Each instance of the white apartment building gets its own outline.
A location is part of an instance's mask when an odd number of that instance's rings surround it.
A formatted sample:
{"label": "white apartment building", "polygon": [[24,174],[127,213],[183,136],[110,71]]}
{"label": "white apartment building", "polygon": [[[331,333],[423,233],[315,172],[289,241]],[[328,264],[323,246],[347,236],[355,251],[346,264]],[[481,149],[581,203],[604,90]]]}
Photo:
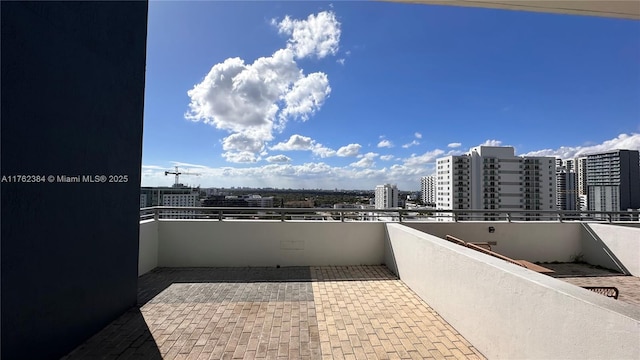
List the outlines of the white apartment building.
{"label": "white apartment building", "polygon": [[587,156],[584,157],[579,157],[572,159],[565,160],[565,164],[567,168],[567,171],[576,173],[576,179],[578,195],[587,195]]}
{"label": "white apartment building", "polygon": [[[196,207],[200,206],[200,194],[199,189],[187,187],[177,187],[142,187],[141,192],[140,203],[141,207],[163,206],[178,207]],[[173,210],[163,212],[163,218],[194,218],[195,211],[191,210]]]}
{"label": "white apartment building", "polygon": [[[515,157],[515,149],[510,147],[479,146],[471,149],[468,154],[457,156],[447,156],[436,160],[436,203],[438,209],[475,210],[513,210],[514,214],[523,217],[527,220],[540,220],[550,218],[541,214],[530,213],[526,210],[554,210],[556,206],[556,196],[555,157]],[[479,215],[461,214],[460,220],[474,219],[479,220],[499,220],[499,214],[488,212]],[[453,220],[439,217],[439,221]]]}
{"label": "white apartment building", "polygon": [[[198,191],[192,191],[191,193],[183,194],[162,194],[162,206],[183,207],[196,207],[200,206],[199,193]],[[179,219],[195,218],[195,210],[172,210],[168,212],[169,215],[164,217],[170,218]]]}
{"label": "white apartment building", "polygon": [[421,199],[422,203],[427,205],[436,203],[436,189],[437,175],[432,175],[428,176],[421,177]]}
{"label": "white apartment building", "polygon": [[398,195],[399,193],[396,185],[385,184],[376,186],[375,193],[375,208],[379,209],[398,208]]}

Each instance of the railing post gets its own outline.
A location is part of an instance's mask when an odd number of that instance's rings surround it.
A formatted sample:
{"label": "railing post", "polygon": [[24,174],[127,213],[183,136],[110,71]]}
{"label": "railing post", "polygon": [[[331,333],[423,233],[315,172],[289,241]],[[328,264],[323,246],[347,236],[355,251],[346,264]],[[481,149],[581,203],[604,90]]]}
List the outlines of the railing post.
{"label": "railing post", "polygon": [[159,212],[157,208],[154,208],[154,221],[158,221],[159,219]]}
{"label": "railing post", "polygon": [[340,211],[340,216],[341,222],[344,222],[344,211]]}
{"label": "railing post", "polygon": [[402,211],[398,211],[399,218],[399,222],[402,223],[403,221],[402,215]]}
{"label": "railing post", "polygon": [[559,211],[558,214],[558,219],[561,224],[563,221],[563,216],[562,212]]}
{"label": "railing post", "polygon": [[508,223],[511,223],[512,221],[511,217],[511,213],[509,212],[506,213]]}
{"label": "railing post", "polygon": [[285,220],[285,212],[283,210],[279,210],[281,211],[281,222],[284,222]]}
{"label": "railing post", "polygon": [[611,212],[608,212],[607,214],[609,224],[610,223],[612,223],[612,216]]}
{"label": "railing post", "polygon": [[220,210],[218,212],[218,220],[221,221],[223,220],[223,212],[224,211]]}
{"label": "railing post", "polygon": [[454,211],[452,214],[453,214],[454,222],[458,222],[458,213]]}

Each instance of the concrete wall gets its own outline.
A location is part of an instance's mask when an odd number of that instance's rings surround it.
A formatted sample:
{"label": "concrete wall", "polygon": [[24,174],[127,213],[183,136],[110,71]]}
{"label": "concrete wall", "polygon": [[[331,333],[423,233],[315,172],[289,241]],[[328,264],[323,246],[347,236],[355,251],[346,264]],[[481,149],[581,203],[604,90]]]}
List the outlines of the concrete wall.
{"label": "concrete wall", "polygon": [[640,228],[607,224],[590,223],[586,225],[596,234],[598,239],[602,242],[602,247],[607,248],[630,274],[636,276],[640,276]]}
{"label": "concrete wall", "polygon": [[582,227],[581,248],[581,259],[589,264],[601,266],[608,269],[616,270],[623,274],[630,275],[629,272],[618,258],[616,254],[604,243],[593,229],[588,224],[584,223],[580,226]]}
{"label": "concrete wall", "polygon": [[414,291],[486,356],[491,359],[540,359],[544,358],[581,359],[636,359],[640,357],[640,345],[638,338],[640,327],[640,311],[637,307],[602,296],[561,281],[448,242],[400,224],[387,224],[387,246],[392,251],[397,275]]}
{"label": "concrete wall", "polygon": [[[533,262],[551,262],[555,261],[564,262],[573,261],[575,256],[581,254],[581,241],[582,231],[579,223],[539,222],[461,222],[457,223],[451,222],[433,222],[429,223],[403,223],[407,226],[441,238],[448,234],[469,242],[482,242],[495,241],[498,245],[492,246],[492,250],[496,252],[514,259],[521,259]],[[489,227],[493,227],[495,232],[489,233]]]}
{"label": "concrete wall", "polygon": [[158,266],[162,267],[247,266],[306,266],[329,265],[378,265],[384,262],[384,223],[372,222],[327,222],[231,221],[185,220],[161,220],[158,225],[159,241]]}
{"label": "concrete wall", "polygon": [[[136,304],[138,263],[139,197],[145,74],[147,2],[93,2],[1,1],[1,29],[1,176],[36,175],[45,177],[45,182],[29,183],[2,182],[1,187],[1,357],[5,359],[58,359]],[[126,183],[60,183],[46,180],[48,175],[127,175]]]}
{"label": "concrete wall", "polygon": [[139,250],[138,277],[152,270],[158,266],[158,221],[153,220],[140,221]]}

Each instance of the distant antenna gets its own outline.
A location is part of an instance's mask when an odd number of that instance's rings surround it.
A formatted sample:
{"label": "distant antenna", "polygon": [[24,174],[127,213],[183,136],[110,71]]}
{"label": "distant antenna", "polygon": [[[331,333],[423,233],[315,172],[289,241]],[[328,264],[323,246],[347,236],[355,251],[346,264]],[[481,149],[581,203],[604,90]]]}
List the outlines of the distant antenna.
{"label": "distant antenna", "polygon": [[199,176],[202,174],[198,173],[183,173],[179,171],[178,166],[175,166],[175,171],[165,171],[165,176],[169,175],[170,174],[174,174],[175,176],[175,180],[174,187],[178,187],[179,185],[179,175],[183,175],[181,174],[188,175],[192,175]]}

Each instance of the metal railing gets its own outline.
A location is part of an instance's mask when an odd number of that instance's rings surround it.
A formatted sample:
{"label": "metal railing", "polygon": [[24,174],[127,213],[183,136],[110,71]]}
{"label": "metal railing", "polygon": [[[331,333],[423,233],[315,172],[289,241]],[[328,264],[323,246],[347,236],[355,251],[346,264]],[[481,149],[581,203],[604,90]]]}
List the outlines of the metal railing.
{"label": "metal railing", "polygon": [[290,221],[306,220],[325,221],[377,221],[400,222],[451,221],[455,222],[474,221],[554,221],[563,222],[567,221],[614,222],[639,222],[640,212],[636,211],[574,211],[548,210],[500,210],[496,209],[486,210],[452,210],[430,209],[345,209],[323,208],[266,208],[244,207],[171,207],[159,206],[140,209],[140,220],[161,219],[201,219],[222,221],[227,220],[267,220]]}

